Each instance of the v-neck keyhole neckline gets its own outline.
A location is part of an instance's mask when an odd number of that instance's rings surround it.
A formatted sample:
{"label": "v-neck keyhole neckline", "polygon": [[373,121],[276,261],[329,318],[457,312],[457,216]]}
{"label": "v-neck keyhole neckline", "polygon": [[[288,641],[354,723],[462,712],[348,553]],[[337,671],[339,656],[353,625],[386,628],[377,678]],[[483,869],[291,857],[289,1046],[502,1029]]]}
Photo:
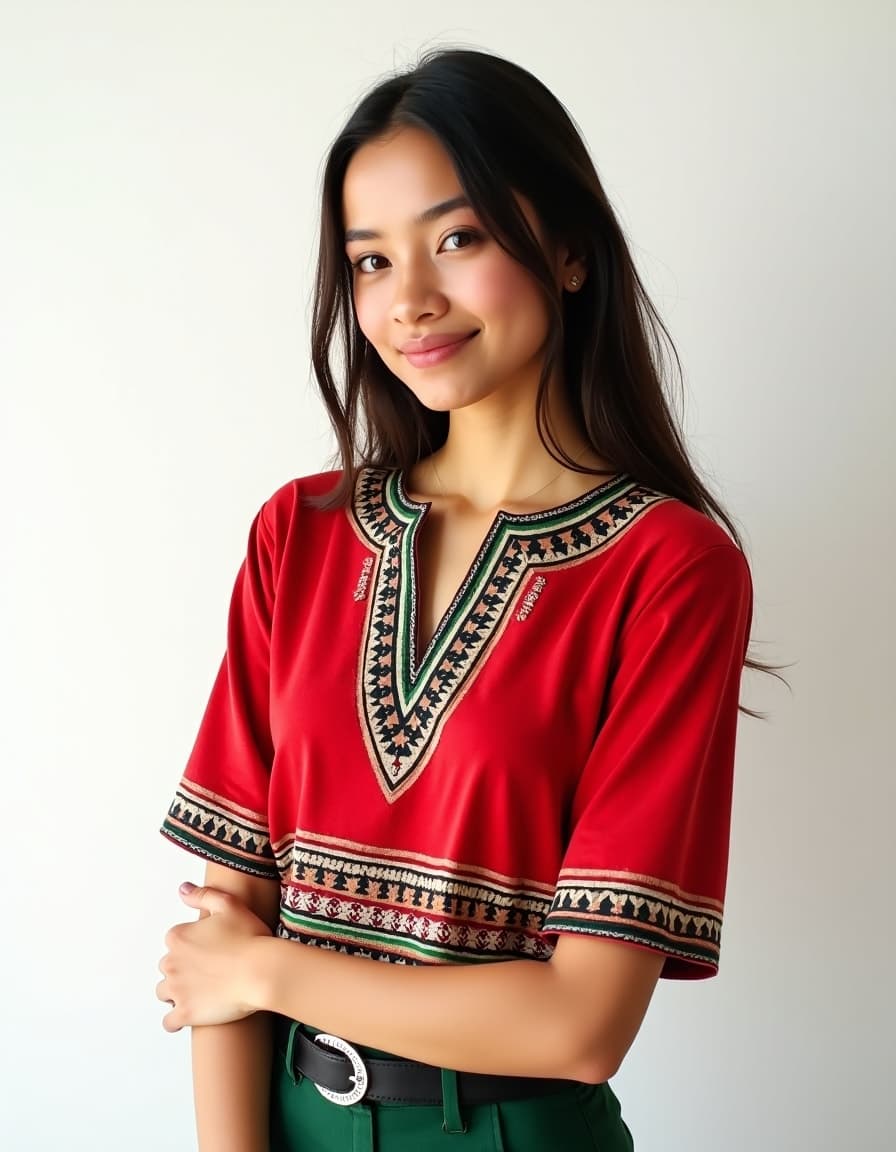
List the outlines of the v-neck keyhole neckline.
{"label": "v-neck keyhole neckline", "polygon": [[511,620],[511,612],[534,572],[548,579],[550,572],[580,561],[606,547],[656,502],[668,499],[622,474],[559,506],[527,514],[498,511],[454,597],[418,661],[415,642],[418,607],[414,549],[416,533],[432,502],[412,500],[398,470],[367,467],[359,472],[350,518],[374,558],[359,657],[358,708],[368,749],[384,795],[391,803],[410,787],[428,762],[444,724],[475,680]]}
{"label": "v-neck keyhole neckline", "polygon": [[[425,664],[434,646],[450,628],[459,604],[463,601],[465,592],[480,571],[492,551],[495,540],[504,524],[510,528],[504,546],[505,550],[513,548],[514,525],[519,525],[526,534],[537,530],[539,523],[553,521],[559,516],[574,515],[607,489],[617,486],[628,478],[619,472],[568,501],[528,513],[516,513],[500,508],[495,511],[454,593],[443,612],[438,613],[433,631],[425,643],[420,641],[421,591],[420,536],[432,512],[434,502],[410,497],[404,472],[399,470],[394,473],[394,494],[413,519],[409,527],[410,631],[406,639],[410,651],[408,655],[410,675],[414,679]],[[481,520],[486,523],[486,513]]]}

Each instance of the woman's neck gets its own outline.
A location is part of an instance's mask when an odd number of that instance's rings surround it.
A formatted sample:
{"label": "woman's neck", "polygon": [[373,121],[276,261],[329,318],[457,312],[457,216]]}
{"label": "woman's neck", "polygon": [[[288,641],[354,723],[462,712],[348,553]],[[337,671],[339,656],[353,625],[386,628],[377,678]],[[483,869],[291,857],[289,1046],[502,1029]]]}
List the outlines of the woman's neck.
{"label": "woman's neck", "polygon": [[595,485],[594,472],[612,473],[612,466],[593,451],[563,405],[553,403],[547,424],[562,451],[579,467],[589,470],[582,473],[558,460],[541,441],[531,407],[517,413],[505,411],[485,411],[482,405],[452,412],[446,444],[414,469],[410,484],[416,492],[428,498],[448,498],[473,512],[490,513],[500,510],[526,512],[551,507],[577,497]]}

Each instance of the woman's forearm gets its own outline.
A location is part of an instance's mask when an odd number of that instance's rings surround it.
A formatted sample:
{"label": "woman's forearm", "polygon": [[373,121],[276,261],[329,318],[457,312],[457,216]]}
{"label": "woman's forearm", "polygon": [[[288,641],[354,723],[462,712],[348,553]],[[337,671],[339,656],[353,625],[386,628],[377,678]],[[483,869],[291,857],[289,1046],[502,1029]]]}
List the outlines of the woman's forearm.
{"label": "woman's forearm", "polygon": [[269,1152],[269,1104],[272,1042],[270,1016],[261,1012],[242,1020],[227,1024],[192,1028],[192,1057],[194,1096],[199,1152]]}
{"label": "woman's forearm", "polygon": [[[268,1013],[259,1012],[252,1016],[231,1023],[192,1028],[192,1056],[194,1099],[199,1152],[269,1152],[269,1111],[272,1052],[272,1026]],[[274,882],[246,875],[210,862],[206,868],[206,882],[240,899],[270,926],[276,923],[280,886]]]}
{"label": "woman's forearm", "polygon": [[658,954],[612,941],[566,937],[549,963],[519,960],[478,965],[436,966],[392,965],[272,938],[251,940],[247,954],[247,972],[255,1007],[274,1011],[357,1042],[431,1064],[465,1071],[567,1078],[598,1083],[613,1075],[637,1032],[663,963]]}
{"label": "woman's forearm", "polygon": [[657,950],[585,934],[561,933],[549,962],[515,959],[498,962],[415,966],[385,963],[271,936],[258,916],[231,893],[189,886],[180,893],[185,903],[201,911],[201,920],[171,929],[166,937],[170,950],[160,963],[165,976],[156,993],[174,1006],[163,1022],[167,1029],[218,1025],[269,1011],[278,1013],[354,1042],[434,1065],[465,1071],[602,1082],[614,1074],[637,1033],[665,960]]}

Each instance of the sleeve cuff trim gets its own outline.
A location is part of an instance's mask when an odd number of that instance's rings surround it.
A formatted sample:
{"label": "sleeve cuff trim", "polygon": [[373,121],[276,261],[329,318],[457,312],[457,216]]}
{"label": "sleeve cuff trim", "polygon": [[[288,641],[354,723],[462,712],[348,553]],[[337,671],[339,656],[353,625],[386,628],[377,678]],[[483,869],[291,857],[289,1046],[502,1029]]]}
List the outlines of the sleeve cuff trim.
{"label": "sleeve cuff trim", "polygon": [[251,857],[227,850],[218,843],[211,843],[207,840],[193,835],[167,819],[160,830],[163,836],[179,846],[204,859],[260,878],[279,880],[279,873],[274,865],[267,866],[256,857]]}
{"label": "sleeve cuff trim", "polygon": [[588,923],[567,921],[560,917],[553,917],[545,924],[544,932],[553,934],[570,933],[615,939],[649,948],[665,954],[667,961],[662,973],[662,977],[683,978],[704,978],[717,974],[719,961],[718,948],[691,946],[663,935],[615,923],[604,923],[593,921]]}
{"label": "sleeve cuff trim", "polygon": [[718,962],[722,920],[720,902],[691,897],[686,901],[675,886],[665,883],[660,886],[640,882],[650,878],[628,875],[625,880],[618,874],[575,873],[565,871],[561,876],[552,906],[543,927],[544,932],[568,931],[618,937],[649,946],[680,958],[715,967]]}
{"label": "sleeve cuff trim", "polygon": [[162,831],[181,845],[210,859],[218,860],[263,875],[278,875],[264,816],[234,804],[189,782],[183,781],[178,789],[164,822]]}

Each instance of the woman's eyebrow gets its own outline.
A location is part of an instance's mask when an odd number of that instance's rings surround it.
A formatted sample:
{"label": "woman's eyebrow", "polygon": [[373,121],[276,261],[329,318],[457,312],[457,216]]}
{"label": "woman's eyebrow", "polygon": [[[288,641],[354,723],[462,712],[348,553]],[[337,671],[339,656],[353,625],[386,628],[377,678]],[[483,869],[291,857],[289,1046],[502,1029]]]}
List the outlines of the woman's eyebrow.
{"label": "woman's eyebrow", "polygon": [[[459,208],[470,207],[469,201],[465,195],[459,195],[436,204],[426,209],[414,219],[415,226],[430,223]],[[348,229],[345,234],[345,242],[377,240],[381,238],[381,234],[375,231],[367,229]]]}

